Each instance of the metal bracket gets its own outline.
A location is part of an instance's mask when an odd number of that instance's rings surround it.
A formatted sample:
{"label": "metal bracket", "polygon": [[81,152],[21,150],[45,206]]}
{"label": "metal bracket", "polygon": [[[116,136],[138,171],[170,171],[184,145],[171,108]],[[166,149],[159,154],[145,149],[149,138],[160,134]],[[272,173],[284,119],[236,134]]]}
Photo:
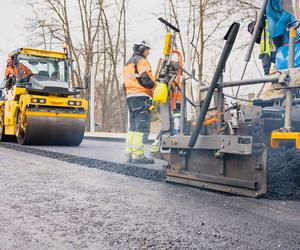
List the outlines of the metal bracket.
{"label": "metal bracket", "polygon": [[[252,136],[225,135],[199,135],[199,136],[195,144],[194,149],[210,149],[220,151],[221,153],[234,154],[247,155],[251,155],[252,151]],[[190,136],[180,135],[173,136],[162,137],[162,148],[179,149],[192,149],[188,145],[189,139],[190,141]]]}
{"label": "metal bracket", "polygon": [[282,71],[282,73],[279,77],[278,83],[273,83],[274,88],[277,90],[281,89],[294,88],[300,88],[300,69],[298,68],[292,68],[284,71]]}

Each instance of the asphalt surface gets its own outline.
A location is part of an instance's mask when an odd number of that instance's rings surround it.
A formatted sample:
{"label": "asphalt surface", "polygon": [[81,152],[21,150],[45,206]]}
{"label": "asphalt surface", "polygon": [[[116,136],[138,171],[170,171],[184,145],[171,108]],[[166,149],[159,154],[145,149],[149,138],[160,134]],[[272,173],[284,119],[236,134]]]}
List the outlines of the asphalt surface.
{"label": "asphalt surface", "polygon": [[300,201],[300,164],[299,157],[294,149],[287,150],[278,148],[278,149],[269,150],[268,154],[267,177],[268,189],[268,193],[263,197],[270,199],[295,200]]}
{"label": "asphalt surface", "polygon": [[163,165],[167,163],[164,161],[157,161],[156,164],[146,165],[142,165],[129,163],[125,163],[126,160],[124,154],[124,143],[115,142],[110,144],[102,141],[97,143],[98,147],[89,145],[89,143],[93,144],[96,142],[92,140],[86,140],[78,147],[37,146],[22,146],[15,143],[0,143],[0,147],[14,149],[18,151],[47,157],[92,168],[108,171],[145,179],[156,181],[165,181],[165,173]]}
{"label": "asphalt surface", "polygon": [[[93,138],[94,139],[84,139],[82,143],[79,147],[39,146],[21,146],[15,143],[0,143],[0,147],[5,147],[25,152],[48,157],[97,169],[112,172],[119,173],[144,179],[156,181],[165,181],[165,166],[168,162],[161,160],[155,160],[155,164],[149,165],[127,164],[124,152],[125,145],[123,141],[119,141],[101,140]],[[283,149],[276,149],[268,151],[267,182],[267,193],[261,197],[268,199],[283,200],[291,200],[300,201],[300,163],[299,159],[295,159],[295,153],[291,149],[287,152]],[[150,151],[150,144],[145,145],[146,153]]]}
{"label": "asphalt surface", "polygon": [[[115,141],[109,141],[90,139],[84,139],[79,147],[47,146],[25,146],[27,147],[49,151],[73,155],[83,157],[94,159],[107,161],[111,162],[124,164],[126,162],[125,153],[125,142]],[[155,160],[155,164],[151,165],[146,165],[146,167],[154,169],[162,169],[167,162],[162,160]],[[145,144],[145,152],[148,157],[150,154],[150,145]],[[142,165],[134,164],[138,166],[144,167],[145,165]]]}
{"label": "asphalt surface", "polygon": [[44,157],[8,149],[0,148],[0,167],[0,249],[187,249],[299,249],[300,243],[300,201],[289,201],[245,198],[210,192],[178,185],[170,185],[163,182],[155,182],[99,170]]}
{"label": "asphalt surface", "polygon": [[[151,165],[126,164],[126,159],[124,154],[125,142],[89,139],[85,139],[79,147],[40,146],[21,146],[15,143],[0,143],[0,146],[21,151],[64,161],[88,167],[126,175],[156,181],[165,181],[165,172],[164,167],[168,162],[161,160],[155,160],[155,164]],[[295,159],[295,153],[291,150],[287,152],[281,148],[274,150],[269,150],[268,155],[267,178],[268,192],[260,198],[267,199],[282,200],[284,201],[289,200],[300,201],[300,166],[299,159]],[[150,145],[145,145],[146,154],[149,154]]]}

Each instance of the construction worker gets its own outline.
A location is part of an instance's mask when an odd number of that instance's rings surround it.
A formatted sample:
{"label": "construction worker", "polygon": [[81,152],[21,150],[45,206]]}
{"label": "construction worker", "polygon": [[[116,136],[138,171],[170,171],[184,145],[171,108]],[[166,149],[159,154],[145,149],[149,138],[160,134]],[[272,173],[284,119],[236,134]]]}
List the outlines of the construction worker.
{"label": "construction worker", "polygon": [[12,86],[14,81],[15,72],[14,74],[15,71],[15,68],[13,64],[13,59],[10,57],[8,57],[7,61],[7,65],[6,65],[4,81],[5,86],[2,86],[8,88],[9,90]]}
{"label": "construction worker", "polygon": [[127,99],[129,114],[129,122],[130,126],[127,134],[126,143],[126,151],[127,161],[130,162],[142,164],[153,164],[154,160],[146,157],[144,153],[144,143],[147,139],[150,131],[150,113],[149,108],[154,88],[156,85],[152,72],[150,64],[147,58],[150,52],[150,45],[145,41],[143,41],[139,44],[135,44],[133,49],[134,51],[132,56],[126,64],[123,71],[124,81],[124,88]]}
{"label": "construction worker", "polygon": [[13,76],[15,79],[18,75],[21,79],[24,79],[29,76],[32,72],[30,69],[23,64],[21,63],[19,63],[19,69],[18,69],[15,64],[14,66],[13,59],[14,58],[8,57],[7,61],[7,65],[5,71],[5,78],[6,80],[9,79],[10,76]]}
{"label": "construction worker", "polygon": [[275,61],[276,53],[276,49],[272,41],[269,30],[268,29],[268,22],[266,18],[265,20],[265,24],[261,34],[260,45],[260,50],[259,59],[261,59],[264,72],[265,75],[268,75],[270,72],[271,64],[276,62]]}
{"label": "construction worker", "polygon": [[11,57],[8,57],[7,61],[7,65],[5,71],[5,79],[8,79],[10,75],[13,75],[14,73],[13,61]]}

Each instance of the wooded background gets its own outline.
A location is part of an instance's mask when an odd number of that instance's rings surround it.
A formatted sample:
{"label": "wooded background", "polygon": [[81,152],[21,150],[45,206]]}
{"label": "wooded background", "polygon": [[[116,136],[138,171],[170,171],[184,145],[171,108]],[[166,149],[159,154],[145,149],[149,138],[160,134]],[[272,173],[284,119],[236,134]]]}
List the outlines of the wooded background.
{"label": "wooded background", "polygon": [[[34,14],[29,20],[28,30],[32,33],[29,45],[46,49],[54,49],[61,48],[64,43],[68,44],[74,63],[74,70],[71,81],[82,88],[90,78],[95,82],[95,119],[97,131],[116,132],[125,132],[127,128],[127,113],[125,97],[122,90],[122,68],[131,55],[133,44],[128,44],[127,40],[128,28],[128,11],[136,1],[130,0],[27,0],[30,8],[32,8]],[[255,0],[246,1],[240,0],[161,0],[162,9],[152,15],[156,17],[161,16],[180,28],[181,32],[178,37],[177,42],[178,49],[182,51],[185,60],[190,56],[191,68],[195,69],[197,78],[201,84],[208,83],[210,79],[223,45],[223,37],[233,20],[241,23],[244,29],[251,20],[255,20],[255,16],[259,6],[259,1]],[[237,54],[246,47],[248,41],[242,40],[235,49]],[[85,98],[89,99],[89,89],[83,92]],[[231,74],[231,65],[227,71]],[[153,22],[158,21],[153,18]],[[156,65],[152,65],[154,70]]]}

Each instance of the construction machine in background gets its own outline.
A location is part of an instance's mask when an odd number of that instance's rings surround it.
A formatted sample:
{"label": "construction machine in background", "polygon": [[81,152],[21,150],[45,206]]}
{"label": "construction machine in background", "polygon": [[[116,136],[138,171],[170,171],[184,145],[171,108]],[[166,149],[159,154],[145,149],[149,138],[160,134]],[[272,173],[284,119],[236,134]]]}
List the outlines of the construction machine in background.
{"label": "construction machine in background", "polygon": [[24,145],[53,145],[78,146],[81,142],[84,135],[88,104],[86,100],[79,98],[80,91],[70,87],[70,79],[71,61],[68,57],[68,53],[66,48],[64,52],[57,52],[28,48],[20,48],[9,55],[13,62],[13,69],[14,73],[7,78],[3,83],[2,89],[3,95],[0,101],[0,141],[4,141],[11,137],[15,137],[18,143]]}
{"label": "construction machine in background", "polygon": [[[268,150],[272,147],[287,146],[296,148],[296,154],[300,148],[300,118],[299,113],[300,103],[298,96],[300,85],[300,68],[294,68],[293,59],[293,50],[295,43],[295,39],[290,39],[289,67],[285,70],[280,70],[276,74],[256,79],[251,79],[223,82],[223,74],[225,66],[237,36],[240,27],[239,23],[233,23],[224,38],[225,44],[210,85],[200,87],[201,91],[205,93],[205,97],[201,101],[196,124],[190,128],[187,118],[187,103],[193,103],[186,94],[187,89],[185,82],[193,76],[172,60],[172,51],[174,51],[176,33],[180,31],[166,20],[161,20],[168,29],[164,51],[165,57],[158,75],[159,82],[165,82],[168,87],[170,94],[173,82],[179,71],[182,78],[180,88],[181,94],[180,117],[180,126],[179,133],[172,133],[172,119],[171,98],[165,103],[160,104],[162,125],[160,156],[169,162],[166,168],[166,178],[168,182],[179,183],[251,197],[257,197],[267,192],[267,164]],[[244,105],[237,100],[225,105],[225,97],[224,88],[265,83],[271,84],[273,90],[281,91],[283,95],[278,97],[274,96],[268,100],[255,99],[252,106]],[[262,7],[248,52],[246,57],[250,57],[258,30],[259,23],[265,11],[267,0],[265,0]],[[292,38],[297,26],[297,22],[290,30]]]}

